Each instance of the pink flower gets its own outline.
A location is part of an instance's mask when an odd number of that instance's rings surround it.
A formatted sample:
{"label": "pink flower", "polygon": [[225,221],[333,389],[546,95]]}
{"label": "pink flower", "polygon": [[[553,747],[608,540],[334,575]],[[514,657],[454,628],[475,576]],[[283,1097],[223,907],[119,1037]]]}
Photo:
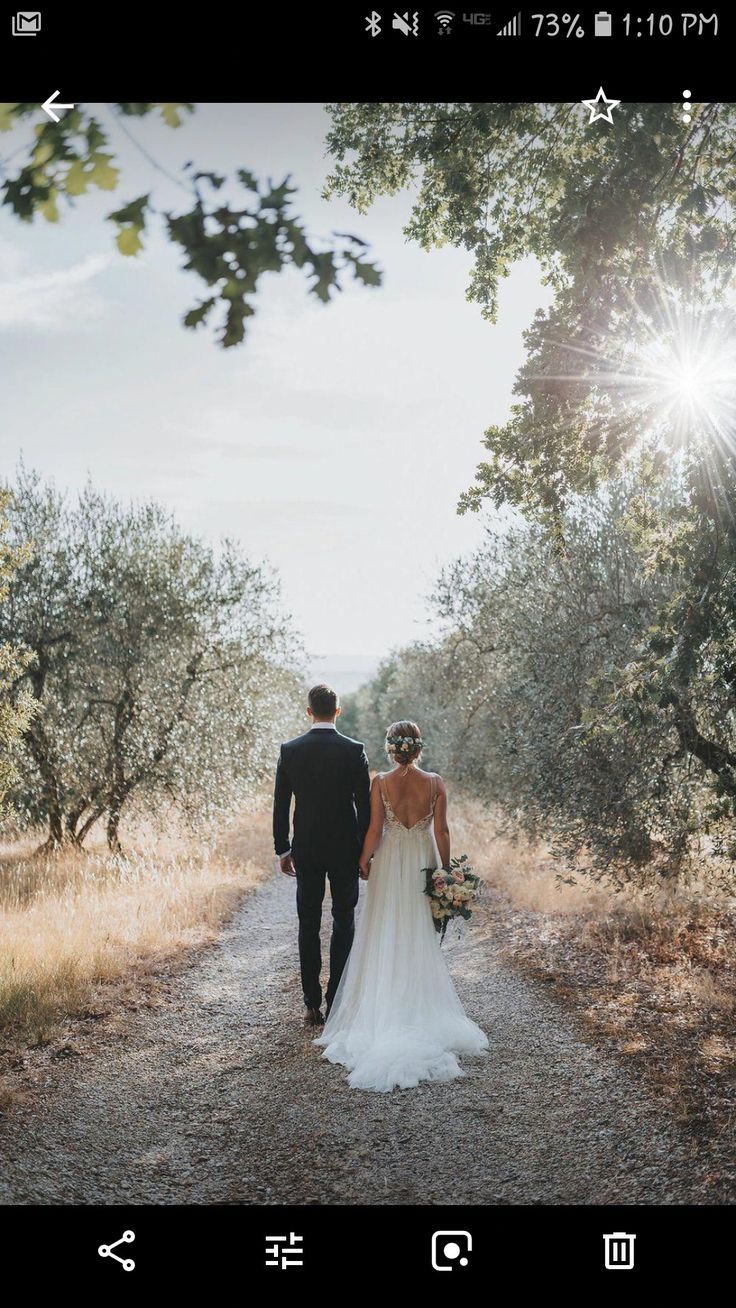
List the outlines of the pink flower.
{"label": "pink flower", "polygon": [[457,883],[462,884],[464,881],[464,873],[458,869],[453,872],[453,880]]}
{"label": "pink flower", "polygon": [[437,891],[441,893],[444,892],[447,886],[447,882],[444,876],[439,877],[435,877],[434,882],[434,886]]}

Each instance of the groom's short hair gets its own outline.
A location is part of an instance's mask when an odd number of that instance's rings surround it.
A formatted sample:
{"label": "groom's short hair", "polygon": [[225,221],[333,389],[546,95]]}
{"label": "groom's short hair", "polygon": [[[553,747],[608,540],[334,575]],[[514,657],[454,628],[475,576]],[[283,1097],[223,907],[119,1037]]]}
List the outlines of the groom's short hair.
{"label": "groom's short hair", "polygon": [[329,718],[335,715],[338,703],[338,696],[332,688],[324,683],[320,683],[312,688],[309,692],[308,699],[309,706],[314,716],[320,718]]}

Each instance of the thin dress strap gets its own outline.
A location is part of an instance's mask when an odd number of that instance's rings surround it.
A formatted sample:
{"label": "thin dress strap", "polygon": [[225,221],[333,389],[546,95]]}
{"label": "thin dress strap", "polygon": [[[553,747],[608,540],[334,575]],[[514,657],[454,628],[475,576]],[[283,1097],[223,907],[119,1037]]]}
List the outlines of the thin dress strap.
{"label": "thin dress strap", "polygon": [[377,778],[379,786],[379,790],[385,807],[391,808],[390,803],[388,800],[384,785],[384,779],[382,774],[377,774]]}
{"label": "thin dress strap", "polygon": [[438,787],[437,784],[437,774],[432,773],[430,779],[430,812],[434,813]]}

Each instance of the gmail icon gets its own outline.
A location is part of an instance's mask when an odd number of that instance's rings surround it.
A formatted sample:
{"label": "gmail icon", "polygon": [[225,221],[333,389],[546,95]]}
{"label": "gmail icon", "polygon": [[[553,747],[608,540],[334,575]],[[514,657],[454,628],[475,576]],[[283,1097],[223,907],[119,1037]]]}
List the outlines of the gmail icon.
{"label": "gmail icon", "polygon": [[41,27],[41,14],[38,10],[34,12],[18,12],[13,16],[12,23],[12,34],[15,36],[34,36],[40,33]]}

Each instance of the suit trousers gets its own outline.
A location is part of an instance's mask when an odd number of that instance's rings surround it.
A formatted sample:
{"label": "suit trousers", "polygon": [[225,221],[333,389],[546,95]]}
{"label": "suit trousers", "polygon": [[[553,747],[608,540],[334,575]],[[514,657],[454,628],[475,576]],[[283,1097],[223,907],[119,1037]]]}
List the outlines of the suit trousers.
{"label": "suit trousers", "polygon": [[358,852],[319,855],[312,851],[305,854],[295,848],[293,852],[297,883],[297,907],[299,923],[299,951],[302,988],[305,1006],[319,1009],[323,995],[320,976],[322,963],[320,933],[326,878],[330,884],[333,923],[330,946],[330,969],[325,998],[328,1004],[332,1003],[353,942],[354,930],[354,914],[359,895]]}

